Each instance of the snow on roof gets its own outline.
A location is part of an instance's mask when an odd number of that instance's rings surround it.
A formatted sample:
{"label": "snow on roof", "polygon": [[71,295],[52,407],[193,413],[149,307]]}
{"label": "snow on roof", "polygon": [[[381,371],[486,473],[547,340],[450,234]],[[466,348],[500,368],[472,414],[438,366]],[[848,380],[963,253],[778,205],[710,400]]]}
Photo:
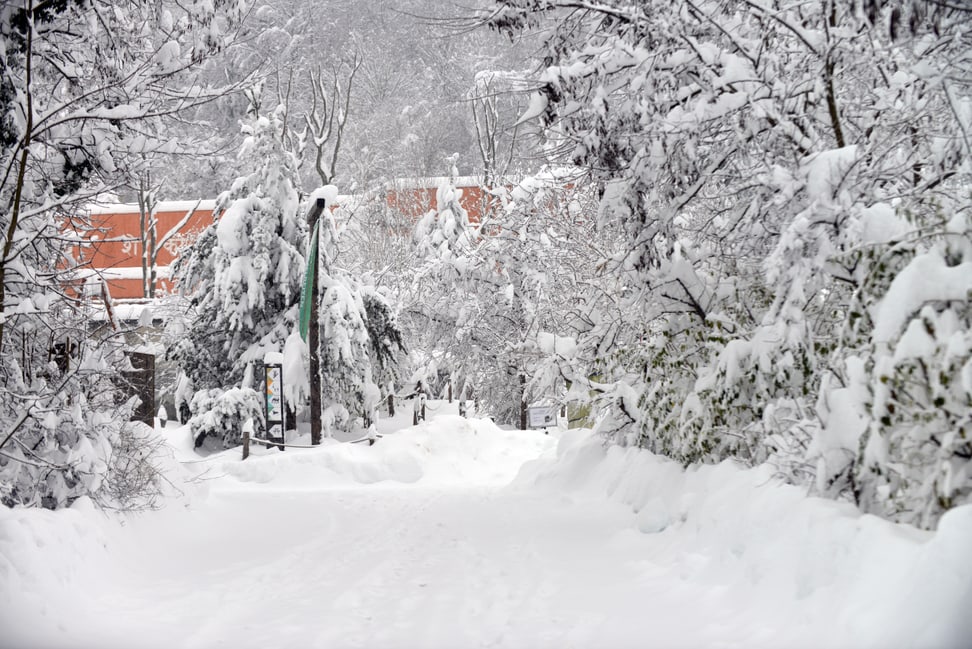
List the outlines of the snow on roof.
{"label": "snow on roof", "polygon": [[[188,200],[162,201],[157,204],[156,212],[187,212],[198,205],[197,209],[210,211],[216,208],[216,199],[203,199],[201,200]],[[139,205],[135,203],[91,203],[87,206],[89,212],[93,214],[126,214],[139,212]]]}
{"label": "snow on roof", "polygon": [[[121,280],[125,279],[134,280],[141,280],[143,277],[143,270],[140,265],[138,266],[115,266],[104,268],[80,268],[74,271],[75,275],[80,279],[87,279],[93,277],[103,278],[107,280]],[[158,279],[167,279],[170,275],[170,266],[159,265],[155,267],[155,272]]]}
{"label": "snow on roof", "polygon": [[456,187],[468,187],[479,186],[483,184],[484,180],[483,176],[458,176],[451,178],[446,176],[398,178],[386,183],[386,189],[425,189],[427,188],[436,189],[443,183],[452,180]]}
{"label": "snow on roof", "polygon": [[[140,322],[144,316],[151,315],[153,320],[162,319],[155,314],[160,301],[144,300],[129,302],[121,300],[112,300],[112,308],[115,318],[121,322]],[[98,322],[108,321],[108,313],[102,301],[95,301],[89,305],[88,317],[91,321]]]}

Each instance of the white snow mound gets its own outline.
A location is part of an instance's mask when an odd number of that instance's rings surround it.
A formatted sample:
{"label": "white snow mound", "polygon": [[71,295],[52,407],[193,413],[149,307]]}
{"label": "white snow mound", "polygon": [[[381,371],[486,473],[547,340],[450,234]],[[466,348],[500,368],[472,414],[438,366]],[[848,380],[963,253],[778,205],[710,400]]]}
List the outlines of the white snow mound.
{"label": "white snow mound", "polygon": [[[569,431],[560,439],[556,457],[526,463],[514,483],[518,488],[571,494],[591,500],[616,502],[633,508],[638,532],[652,536],[656,555],[685,557],[685,562],[677,567],[682,579],[731,586],[738,596],[751,598],[763,613],[797,624],[809,608],[833,620],[832,638],[820,638],[827,646],[868,647],[964,647],[972,636],[972,555],[967,551],[972,537],[972,505],[948,511],[934,534],[861,513],[849,504],[807,497],[803,489],[781,483],[770,466],[747,470],[729,461],[686,469],[668,459],[640,449],[609,446],[589,431]],[[792,607],[795,601],[803,603],[803,613]]]}
{"label": "white snow mound", "polygon": [[241,483],[260,483],[264,488],[299,489],[328,488],[385,482],[412,483],[425,486],[446,485],[493,485],[510,483],[522,464],[553,448],[555,439],[535,431],[504,431],[487,419],[468,419],[453,415],[442,415],[433,420],[380,438],[375,445],[341,443],[331,440],[320,448],[278,451],[242,460],[224,461],[222,470]]}

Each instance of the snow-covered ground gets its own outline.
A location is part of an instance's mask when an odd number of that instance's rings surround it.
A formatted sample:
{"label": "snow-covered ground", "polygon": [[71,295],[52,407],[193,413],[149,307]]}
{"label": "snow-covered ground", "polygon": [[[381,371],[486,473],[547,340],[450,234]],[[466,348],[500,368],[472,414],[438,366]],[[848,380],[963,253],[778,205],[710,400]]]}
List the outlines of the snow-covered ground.
{"label": "snow-covered ground", "polygon": [[833,502],[806,498],[800,490],[778,484],[769,470],[742,470],[728,464],[687,471],[642,451],[606,448],[585,432],[552,433],[499,430],[487,420],[466,420],[449,414],[441,403],[428,423],[403,429],[409,415],[381,422],[385,435],[374,447],[330,441],[317,450],[258,450],[245,463],[235,450],[200,459],[191,451],[185,429],[167,429],[175,457],[190,480],[164,510],[120,518],[104,516],[85,501],[61,512],[0,509],[0,646],[5,648],[408,647],[972,647],[972,506],[951,511],[935,534],[892,525]]}

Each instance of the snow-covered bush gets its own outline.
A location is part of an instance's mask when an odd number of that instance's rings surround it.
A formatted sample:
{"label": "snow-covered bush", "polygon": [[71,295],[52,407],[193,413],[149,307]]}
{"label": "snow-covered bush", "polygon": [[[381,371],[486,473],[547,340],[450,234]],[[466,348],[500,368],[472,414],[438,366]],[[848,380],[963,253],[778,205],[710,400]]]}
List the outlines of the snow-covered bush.
{"label": "snow-covered bush", "polygon": [[241,444],[243,425],[252,418],[255,430],[262,430],[264,426],[264,413],[262,396],[251,388],[232,388],[223,392],[217,389],[201,390],[194,395],[191,407],[193,414],[189,424],[195,447],[199,448],[208,441],[210,445],[219,448],[232,448]]}
{"label": "snow-covered bush", "polygon": [[638,396],[626,399],[637,404],[637,424],[629,434],[636,434],[636,445],[670,456],[685,464],[693,462],[720,460],[731,454],[723,439],[713,434],[699,435],[694,423],[702,410],[698,399],[687,398],[698,384],[697,371],[708,359],[709,347],[706,343],[706,331],[692,326],[687,317],[671,319],[666,328],[654,334],[642,345],[635,345],[629,355],[638,362],[628,371],[635,370],[630,381]]}
{"label": "snow-covered bush", "polygon": [[[66,357],[60,366],[54,360],[37,373],[19,365],[15,359],[6,358],[1,365],[7,373],[6,389],[0,391],[0,417],[7,422],[7,433],[0,441],[0,500],[6,505],[39,506],[52,509],[66,506],[81,496],[97,496],[103,489],[108,474],[119,467],[112,456],[122,462],[132,461],[141,451],[118,444],[134,407],[133,399],[116,401],[113,366],[124,361],[120,351],[105,347],[97,351],[78,351],[78,358]],[[24,335],[21,340],[36,339],[30,335]],[[111,499],[111,489],[103,497]],[[132,497],[146,495],[140,491]]]}
{"label": "snow-covered bush", "polygon": [[171,454],[164,438],[144,423],[134,421],[123,423],[112,437],[111,449],[105,480],[94,498],[102,507],[130,511],[158,508],[162,498],[169,492],[178,493],[166,472],[170,467],[166,465],[166,453]]}
{"label": "snow-covered bush", "polygon": [[956,215],[934,239],[932,245],[917,252],[894,277],[867,314],[872,327],[869,344],[848,360],[861,368],[850,387],[860,392],[865,412],[857,411],[859,437],[853,486],[855,498],[865,510],[931,528],[946,509],[972,501],[972,232],[967,215]]}
{"label": "snow-covered bush", "polygon": [[[78,409],[64,408],[65,417],[52,414],[40,420],[30,419],[23,422],[17,431],[18,444],[5,449],[0,458],[0,500],[6,505],[40,506],[51,509],[67,506],[77,498],[94,494],[100,489],[108,471],[108,459],[111,453],[111,440],[117,437],[122,425],[115,413],[89,412]],[[48,407],[63,407],[67,404],[49,401]],[[11,416],[11,403],[5,409]],[[16,421],[15,414],[9,421]],[[81,415],[80,422],[74,418]]]}
{"label": "snow-covered bush", "polygon": [[793,425],[798,424],[807,413],[811,412],[816,398],[819,376],[812,354],[800,340],[787,341],[785,327],[774,320],[756,329],[748,339],[727,339],[726,324],[711,319],[706,341],[714,361],[699,365],[699,376],[682,409],[680,437],[707,449],[707,454],[684,460],[719,461],[731,456],[755,464],[767,461],[775,450],[774,439],[780,435],[786,436]]}

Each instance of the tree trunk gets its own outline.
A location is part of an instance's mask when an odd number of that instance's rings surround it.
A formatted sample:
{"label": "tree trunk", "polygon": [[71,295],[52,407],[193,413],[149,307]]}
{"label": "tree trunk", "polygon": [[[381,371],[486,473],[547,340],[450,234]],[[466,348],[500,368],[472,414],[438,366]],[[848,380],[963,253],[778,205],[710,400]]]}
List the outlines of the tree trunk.
{"label": "tree trunk", "polygon": [[[6,286],[6,271],[13,243],[19,227],[19,219],[26,174],[26,168],[29,161],[29,152],[33,127],[33,104],[31,88],[32,70],[33,25],[29,25],[27,31],[25,53],[26,120],[23,139],[19,145],[21,149],[21,156],[10,214],[10,218],[2,251],[0,255],[0,315],[5,314]],[[3,344],[4,325],[6,318],[0,316],[0,350]]]}
{"label": "tree trunk", "polygon": [[519,377],[520,391],[520,430],[527,430],[527,412],[526,391],[525,387],[526,383],[526,377],[521,373]]}

